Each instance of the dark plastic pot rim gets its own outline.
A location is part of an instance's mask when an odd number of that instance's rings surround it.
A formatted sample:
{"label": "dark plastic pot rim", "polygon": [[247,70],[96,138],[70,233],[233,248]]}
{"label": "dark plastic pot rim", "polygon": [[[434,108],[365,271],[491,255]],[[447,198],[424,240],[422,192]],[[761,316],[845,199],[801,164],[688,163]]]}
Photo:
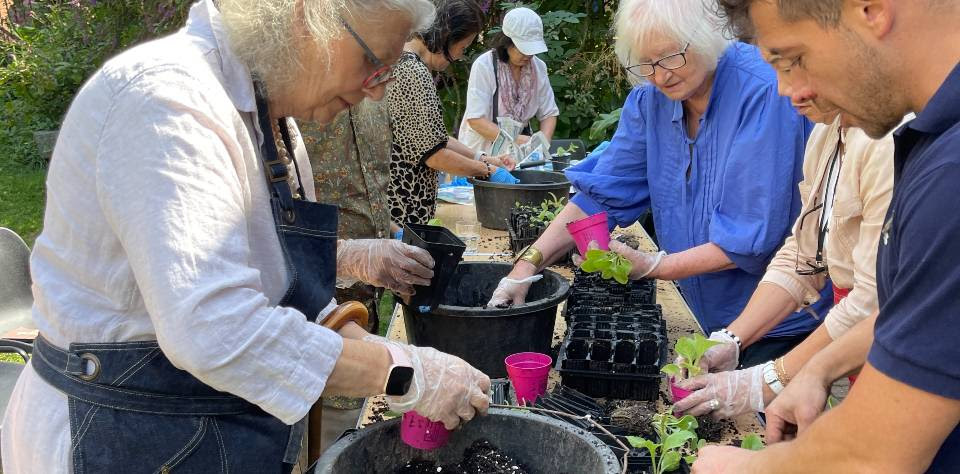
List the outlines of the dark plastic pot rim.
{"label": "dark plastic pot rim", "polygon": [[555,174],[559,176],[561,180],[549,183],[521,183],[513,184],[492,182],[484,180],[479,180],[472,177],[467,180],[470,184],[484,188],[505,189],[551,190],[563,186],[570,186],[570,183],[562,172],[544,172]]}
{"label": "dark plastic pot rim", "polygon": [[[559,289],[551,296],[532,301],[519,305],[515,305],[504,308],[491,308],[458,306],[439,304],[430,313],[451,317],[502,317],[528,314],[552,307],[556,307],[565,300],[570,290],[570,282],[560,274],[548,269],[541,271],[547,279],[549,274],[555,276],[559,282]],[[459,265],[483,264],[488,262],[464,262]]]}

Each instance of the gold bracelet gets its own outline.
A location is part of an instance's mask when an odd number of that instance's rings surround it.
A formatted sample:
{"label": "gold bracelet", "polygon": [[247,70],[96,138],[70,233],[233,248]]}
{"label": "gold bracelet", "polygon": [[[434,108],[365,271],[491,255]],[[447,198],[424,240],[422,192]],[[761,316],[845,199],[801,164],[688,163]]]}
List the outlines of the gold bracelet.
{"label": "gold bracelet", "polygon": [[543,256],[541,252],[531,244],[522,250],[514,261],[514,265],[522,260],[531,263],[538,270],[543,262]]}
{"label": "gold bracelet", "polygon": [[787,375],[787,372],[784,365],[784,357],[779,357],[781,358],[776,359],[774,366],[777,376],[780,380],[783,385],[787,385],[790,379]]}

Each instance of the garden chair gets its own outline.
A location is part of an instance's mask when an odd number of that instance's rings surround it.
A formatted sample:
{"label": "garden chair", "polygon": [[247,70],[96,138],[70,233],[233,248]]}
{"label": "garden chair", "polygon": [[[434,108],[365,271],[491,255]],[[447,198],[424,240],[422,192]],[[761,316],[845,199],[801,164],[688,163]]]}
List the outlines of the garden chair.
{"label": "garden chair", "polygon": [[30,250],[22,239],[12,230],[0,226],[0,335],[19,327],[34,328],[31,313],[33,298],[31,290],[31,279],[29,267],[29,258]]}

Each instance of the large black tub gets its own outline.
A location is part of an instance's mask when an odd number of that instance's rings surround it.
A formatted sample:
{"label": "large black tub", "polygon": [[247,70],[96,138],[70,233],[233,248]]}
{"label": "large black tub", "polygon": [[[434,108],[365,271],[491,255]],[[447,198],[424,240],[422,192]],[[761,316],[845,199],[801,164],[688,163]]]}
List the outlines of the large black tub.
{"label": "large black tub", "polygon": [[533,170],[516,170],[510,173],[521,182],[517,184],[498,183],[471,178],[467,180],[474,186],[475,206],[478,220],[482,226],[491,229],[506,230],[511,210],[517,202],[521,205],[538,206],[546,199],[569,197],[570,183],[563,173]]}
{"label": "large black tub", "polygon": [[416,346],[426,346],[459,356],[492,378],[506,377],[504,358],[513,353],[526,351],[549,353],[557,314],[557,307],[566,297],[570,288],[568,281],[556,272],[544,270],[544,278],[532,284],[526,303],[506,308],[484,308],[501,279],[510,272],[512,265],[498,262],[460,262],[438,306],[428,313],[421,313],[414,307],[401,304],[408,341]]}
{"label": "large black tub", "polygon": [[314,473],[319,474],[393,474],[400,467],[413,460],[432,461],[442,465],[460,461],[466,448],[479,438],[489,441],[503,453],[518,461],[533,474],[575,473],[580,474],[614,474],[620,472],[620,465],[611,449],[593,435],[570,424],[543,416],[519,411],[492,408],[486,417],[478,417],[453,433],[445,446],[432,451],[422,451],[409,447],[401,441],[399,418],[374,424],[346,436],[331,446],[319,460]]}

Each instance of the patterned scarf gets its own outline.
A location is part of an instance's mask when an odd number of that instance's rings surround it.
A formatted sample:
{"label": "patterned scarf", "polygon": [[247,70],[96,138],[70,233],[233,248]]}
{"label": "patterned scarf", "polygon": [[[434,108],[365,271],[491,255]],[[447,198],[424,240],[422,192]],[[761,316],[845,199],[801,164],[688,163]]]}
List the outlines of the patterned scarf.
{"label": "patterned scarf", "polygon": [[500,62],[498,58],[497,76],[499,83],[498,112],[500,116],[506,116],[525,124],[535,113],[536,105],[533,100],[536,90],[536,71],[532,60],[521,69],[519,81],[515,81],[509,63]]}

